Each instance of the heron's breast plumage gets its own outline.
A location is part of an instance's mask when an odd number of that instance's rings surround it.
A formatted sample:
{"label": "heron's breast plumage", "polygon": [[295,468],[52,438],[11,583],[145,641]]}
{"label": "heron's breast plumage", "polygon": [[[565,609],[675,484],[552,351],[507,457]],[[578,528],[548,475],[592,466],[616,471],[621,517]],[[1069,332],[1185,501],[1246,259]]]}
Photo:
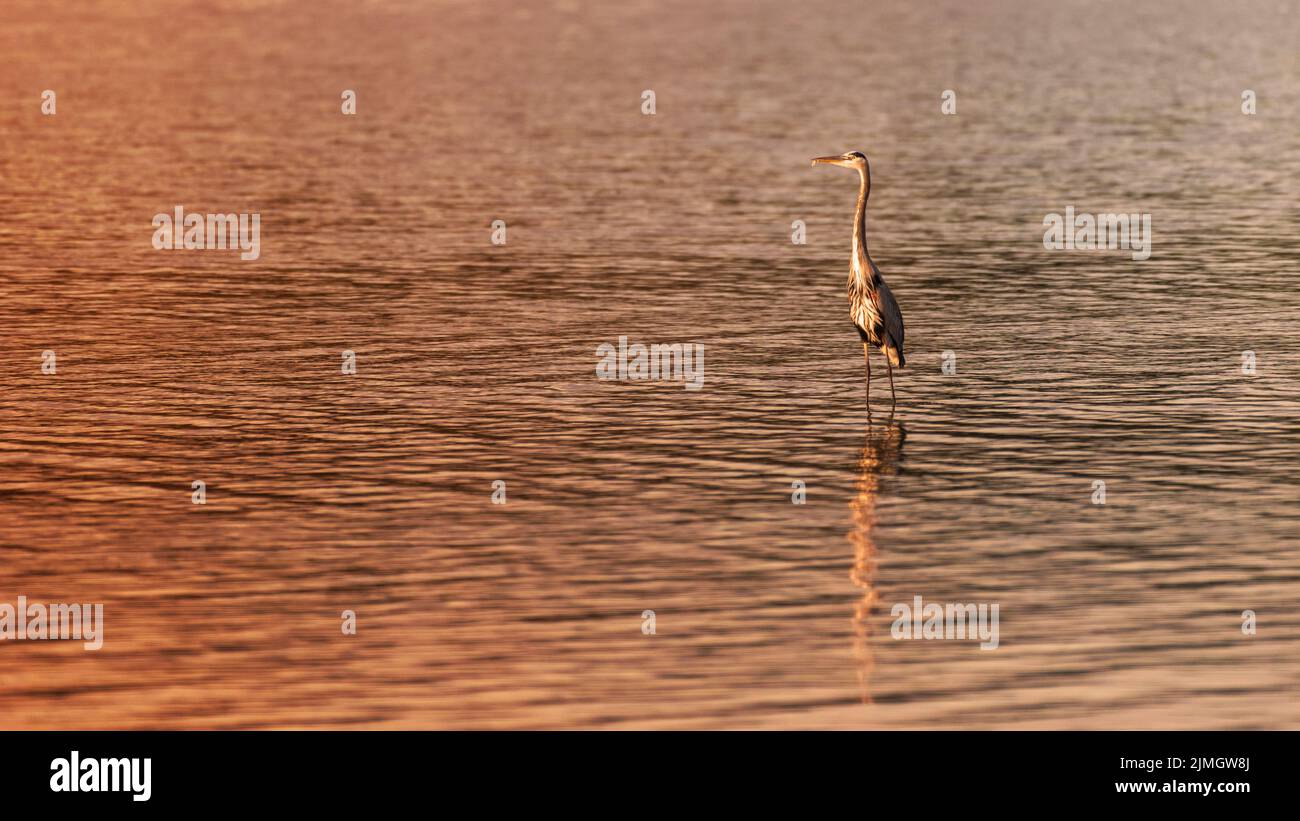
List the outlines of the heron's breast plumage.
{"label": "heron's breast plumage", "polygon": [[878,345],[882,343],[883,331],[883,322],[876,301],[871,281],[874,275],[859,276],[854,271],[850,276],[847,289],[850,306],[850,313],[853,323],[864,332],[872,343]]}
{"label": "heron's breast plumage", "polygon": [[851,316],[853,323],[866,332],[873,344],[880,344],[883,328],[880,316],[872,299],[864,293],[850,293],[850,302]]}

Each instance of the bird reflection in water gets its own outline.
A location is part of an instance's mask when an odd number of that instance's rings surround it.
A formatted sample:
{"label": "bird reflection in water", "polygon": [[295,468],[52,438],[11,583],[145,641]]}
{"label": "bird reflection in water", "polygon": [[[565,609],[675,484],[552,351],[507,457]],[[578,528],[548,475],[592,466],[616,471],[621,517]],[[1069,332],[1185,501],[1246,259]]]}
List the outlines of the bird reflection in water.
{"label": "bird reflection in water", "polygon": [[864,446],[859,461],[855,495],[850,503],[854,527],[847,536],[854,547],[854,560],[850,573],[851,582],[864,592],[854,609],[854,649],[863,703],[871,703],[869,684],[873,661],[870,648],[870,619],[877,597],[875,581],[876,565],[875,525],[877,520],[876,506],[883,478],[897,474],[902,458],[902,446],[907,434],[902,424],[894,422],[892,416],[886,424],[868,422]]}

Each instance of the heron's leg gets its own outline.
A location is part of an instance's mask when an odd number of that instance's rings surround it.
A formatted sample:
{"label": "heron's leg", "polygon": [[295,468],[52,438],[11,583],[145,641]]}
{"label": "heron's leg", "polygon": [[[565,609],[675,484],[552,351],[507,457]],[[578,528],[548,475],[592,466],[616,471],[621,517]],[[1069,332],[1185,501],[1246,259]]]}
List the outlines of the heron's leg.
{"label": "heron's leg", "polygon": [[891,392],[891,404],[896,404],[896,397],[894,391],[894,386],[892,374],[892,364],[887,353],[886,352],[885,357],[887,364],[889,373]]}
{"label": "heron's leg", "polygon": [[871,371],[869,353],[869,343],[863,342],[864,360],[866,364],[866,379],[867,401],[868,411],[870,408],[870,391]]}

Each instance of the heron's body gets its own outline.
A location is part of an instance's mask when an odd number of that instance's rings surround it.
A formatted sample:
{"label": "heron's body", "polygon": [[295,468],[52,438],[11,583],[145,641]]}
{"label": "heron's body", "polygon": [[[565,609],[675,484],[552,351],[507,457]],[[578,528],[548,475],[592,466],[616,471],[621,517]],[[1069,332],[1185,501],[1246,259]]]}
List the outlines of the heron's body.
{"label": "heron's body", "polygon": [[847,284],[851,320],[858,331],[863,343],[867,372],[868,406],[870,385],[870,347],[878,347],[889,367],[891,392],[893,398],[892,366],[905,367],[904,344],[904,324],[898,304],[868,252],[866,238],[866,205],[870,190],[870,168],[865,156],[857,151],[837,157],[816,158],[813,163],[832,164],[857,170],[860,176],[860,187],[854,222],[851,266]]}

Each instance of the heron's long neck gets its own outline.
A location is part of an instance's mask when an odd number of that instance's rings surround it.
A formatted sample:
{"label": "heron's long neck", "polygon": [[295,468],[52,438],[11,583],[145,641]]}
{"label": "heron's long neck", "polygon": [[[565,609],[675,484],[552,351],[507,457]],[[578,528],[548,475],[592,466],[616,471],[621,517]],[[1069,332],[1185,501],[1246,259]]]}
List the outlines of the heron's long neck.
{"label": "heron's long neck", "polygon": [[859,281],[870,282],[871,276],[870,258],[867,247],[866,234],[866,206],[870,188],[870,174],[869,169],[861,169],[860,174],[860,189],[855,213],[853,237],[853,274]]}

